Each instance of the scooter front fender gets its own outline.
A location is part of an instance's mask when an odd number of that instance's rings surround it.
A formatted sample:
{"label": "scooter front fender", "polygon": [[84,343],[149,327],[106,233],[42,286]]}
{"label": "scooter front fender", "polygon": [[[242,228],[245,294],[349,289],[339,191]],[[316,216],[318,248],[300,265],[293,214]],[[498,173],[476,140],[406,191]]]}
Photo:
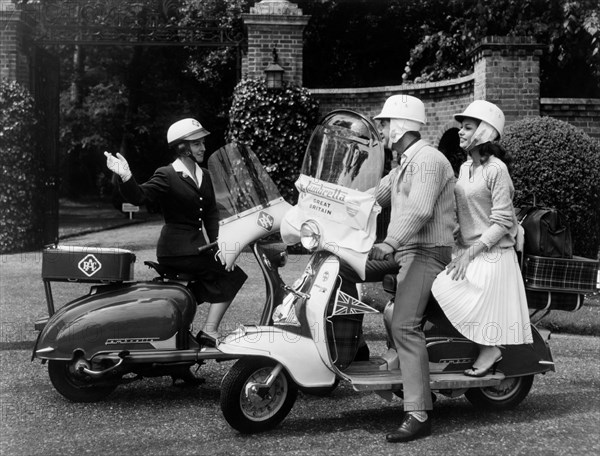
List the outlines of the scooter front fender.
{"label": "scooter front fender", "polygon": [[322,362],[314,342],[311,338],[278,327],[268,326],[242,326],[230,334],[217,347],[223,353],[233,355],[237,357],[246,356],[259,356],[271,358],[282,364],[296,383],[300,386],[308,388],[315,387],[324,387],[333,385],[337,376]]}

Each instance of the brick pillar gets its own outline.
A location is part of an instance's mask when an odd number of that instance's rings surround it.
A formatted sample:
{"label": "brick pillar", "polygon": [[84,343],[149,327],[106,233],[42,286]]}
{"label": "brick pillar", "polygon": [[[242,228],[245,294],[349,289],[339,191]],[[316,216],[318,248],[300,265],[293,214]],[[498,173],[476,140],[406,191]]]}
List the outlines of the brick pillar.
{"label": "brick pillar", "polygon": [[301,86],[303,82],[303,31],[311,16],[304,15],[297,5],[286,0],[264,0],[255,4],[255,6],[250,8],[250,13],[242,15],[248,34],[248,53],[242,60],[242,76],[257,79],[265,79],[264,70],[273,60],[272,50],[276,47],[278,55],[278,64],[285,69],[284,77],[285,81]]}
{"label": "brick pillar", "polygon": [[527,116],[538,116],[540,112],[540,58],[544,50],[544,46],[535,42],[532,37],[506,37],[490,36],[483,39],[471,53],[474,64],[474,99],[482,99],[497,104],[504,112],[508,123]]}
{"label": "brick pillar", "polygon": [[0,78],[18,82],[28,88],[30,84],[29,57],[28,37],[32,29],[32,18],[28,15],[10,0],[0,0]]}

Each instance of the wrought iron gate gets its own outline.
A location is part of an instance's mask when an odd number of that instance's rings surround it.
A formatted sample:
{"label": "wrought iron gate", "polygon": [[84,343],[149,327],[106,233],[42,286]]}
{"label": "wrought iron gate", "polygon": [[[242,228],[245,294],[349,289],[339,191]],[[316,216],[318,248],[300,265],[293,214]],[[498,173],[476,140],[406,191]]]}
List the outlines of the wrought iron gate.
{"label": "wrought iron gate", "polygon": [[59,180],[58,151],[59,129],[59,92],[60,72],[58,56],[38,46],[34,46],[31,61],[31,90],[34,97],[37,111],[41,114],[37,137],[39,147],[38,158],[45,166],[45,189],[44,232],[43,239],[44,245],[58,242],[58,186]]}
{"label": "wrought iron gate", "polygon": [[60,78],[59,57],[48,50],[57,45],[104,46],[176,46],[199,47],[235,47],[237,79],[241,78],[241,55],[245,37],[234,34],[215,20],[205,20],[197,23],[194,27],[182,26],[173,20],[179,6],[179,0],[138,0],[133,2],[117,0],[51,0],[29,4],[23,2],[22,7],[35,25],[31,39],[30,82],[38,110],[42,115],[39,135],[40,153],[47,170],[44,239],[45,244],[58,243],[59,212],[58,188],[59,184],[59,131],[60,111],[59,106]]}

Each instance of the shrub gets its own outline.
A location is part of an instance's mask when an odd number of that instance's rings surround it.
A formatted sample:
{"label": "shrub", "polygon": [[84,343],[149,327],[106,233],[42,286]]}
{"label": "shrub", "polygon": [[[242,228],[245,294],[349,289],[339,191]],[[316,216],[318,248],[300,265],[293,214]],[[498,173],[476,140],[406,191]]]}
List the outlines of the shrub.
{"label": "shrub", "polygon": [[0,252],[4,253],[41,247],[43,240],[43,210],[44,206],[43,169],[42,160],[38,157],[35,136],[37,122],[34,107],[34,102],[28,91],[15,82],[0,81],[0,225],[3,229],[0,233]]}
{"label": "shrub", "polygon": [[258,80],[247,79],[240,82],[234,90],[232,106],[229,112],[230,122],[227,138],[249,146],[254,151],[273,179],[285,199],[293,204],[297,198],[294,185],[299,173],[306,146],[314,127],[318,120],[318,105],[306,89],[289,84],[280,89],[268,89],[265,83]]}
{"label": "shrub", "polygon": [[539,204],[555,208],[563,212],[569,220],[572,233],[574,254],[593,258],[597,257],[600,240],[600,143],[570,124],[550,117],[531,117],[514,123],[506,129],[502,144],[514,157],[511,174],[515,187],[515,207],[531,204],[534,196]]}

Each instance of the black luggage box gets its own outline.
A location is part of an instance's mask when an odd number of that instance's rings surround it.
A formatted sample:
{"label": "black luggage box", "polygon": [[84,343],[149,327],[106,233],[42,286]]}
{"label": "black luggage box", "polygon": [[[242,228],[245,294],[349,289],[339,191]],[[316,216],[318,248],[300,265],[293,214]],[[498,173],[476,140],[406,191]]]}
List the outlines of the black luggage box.
{"label": "black luggage box", "polygon": [[42,259],[42,280],[49,281],[88,282],[93,283],[120,282],[133,280],[135,256],[131,251],[117,248],[104,248],[73,246],[54,246],[43,250]]}

